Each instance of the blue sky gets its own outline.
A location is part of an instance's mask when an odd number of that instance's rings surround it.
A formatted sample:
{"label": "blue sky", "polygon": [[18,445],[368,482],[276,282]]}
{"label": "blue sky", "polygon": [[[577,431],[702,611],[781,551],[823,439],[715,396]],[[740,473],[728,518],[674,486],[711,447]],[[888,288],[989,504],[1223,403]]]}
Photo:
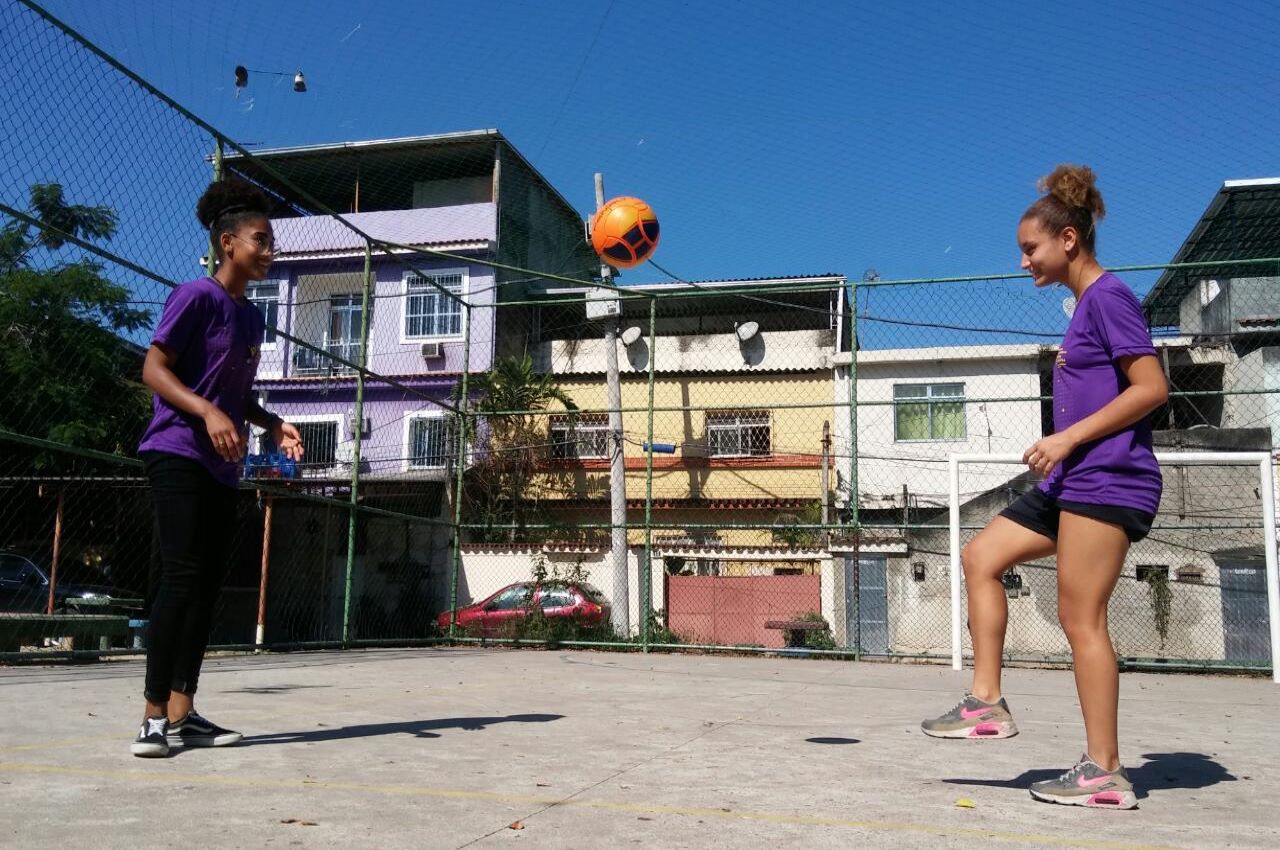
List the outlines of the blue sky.
{"label": "blue sky", "polygon": [[[47,0],[48,8],[219,129],[242,142],[287,145],[498,127],[582,212],[593,208],[592,173],[604,171],[608,193],[641,195],[657,209],[664,228],[657,260],[677,275],[695,279],[833,272],[859,277],[870,267],[886,279],[1016,272],[1015,220],[1035,195],[1034,181],[1059,161],[1087,162],[1097,169],[1110,212],[1100,234],[1101,259],[1114,265],[1168,261],[1224,179],[1280,176],[1280,44],[1257,34],[1280,31],[1280,12],[1272,2],[1078,2],[1070,5],[1015,2],[645,2],[287,2],[120,0]],[[64,132],[57,149],[30,141],[23,168],[5,167],[0,185],[7,195],[57,155],[73,161],[105,136],[130,135],[135,146],[123,174],[84,175],[84,191],[118,207],[154,190],[153,222],[190,219],[201,140],[175,122],[113,111],[110,95],[97,105],[98,133]],[[1056,298],[1018,282],[981,291],[935,289],[935,301],[910,307],[945,320],[1058,330]],[[310,91],[295,95],[287,79],[255,76],[237,99],[231,78],[234,65],[306,74]],[[10,108],[44,114],[51,95],[32,84],[0,96]],[[652,269],[626,275],[623,282],[662,278]],[[1130,282],[1142,292],[1155,278],[1138,274]]]}

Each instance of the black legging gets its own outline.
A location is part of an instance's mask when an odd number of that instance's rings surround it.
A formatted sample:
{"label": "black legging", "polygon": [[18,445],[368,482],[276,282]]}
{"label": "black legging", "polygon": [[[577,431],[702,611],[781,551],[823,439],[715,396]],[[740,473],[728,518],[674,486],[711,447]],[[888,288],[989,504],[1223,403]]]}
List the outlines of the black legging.
{"label": "black legging", "polygon": [[147,452],[142,455],[150,482],[160,554],[160,575],[151,605],[148,632],[145,698],[152,703],[167,703],[171,690],[194,695],[209,636],[214,608],[226,573],[236,529],[236,490],[217,482],[200,462],[161,452]]}

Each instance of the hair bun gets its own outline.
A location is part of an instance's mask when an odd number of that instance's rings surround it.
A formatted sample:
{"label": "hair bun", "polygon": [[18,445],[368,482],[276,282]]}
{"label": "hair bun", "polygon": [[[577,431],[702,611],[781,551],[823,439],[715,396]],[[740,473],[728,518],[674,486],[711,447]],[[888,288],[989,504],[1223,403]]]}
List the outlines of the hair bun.
{"label": "hair bun", "polygon": [[257,187],[243,180],[233,178],[229,178],[211,184],[197,203],[196,215],[201,224],[207,229],[211,229],[222,216],[243,213],[269,215],[270,203],[265,194]]}
{"label": "hair bun", "polygon": [[1105,217],[1105,208],[1101,194],[1096,187],[1096,174],[1090,167],[1082,165],[1061,164],[1057,166],[1050,174],[1042,178],[1038,183],[1039,190],[1056,198],[1069,207],[1085,209],[1097,220]]}

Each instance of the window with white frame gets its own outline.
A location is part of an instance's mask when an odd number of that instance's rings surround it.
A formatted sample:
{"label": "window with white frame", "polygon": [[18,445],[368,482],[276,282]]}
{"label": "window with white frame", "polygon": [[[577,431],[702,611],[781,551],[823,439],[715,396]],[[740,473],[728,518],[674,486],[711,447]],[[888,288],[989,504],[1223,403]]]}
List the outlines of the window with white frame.
{"label": "window with white frame", "polygon": [[956,441],[966,439],[965,385],[961,383],[941,383],[936,384],[916,383],[894,385],[894,437],[896,442],[930,441]]}
{"label": "window with white frame", "polygon": [[[354,363],[358,362],[360,349],[360,336],[362,332],[363,298],[360,293],[331,294],[329,306],[329,329],[327,347],[329,353],[344,360]],[[339,364],[331,364],[337,370],[347,370],[351,368]]]}
{"label": "window with white frame", "polygon": [[335,421],[295,421],[294,423],[300,434],[305,451],[302,465],[304,470],[326,468],[334,466],[337,460],[337,452],[339,433],[339,423]]}
{"label": "window with white frame", "polygon": [[609,447],[609,430],[608,413],[585,413],[572,417],[566,414],[552,414],[550,425],[551,458],[556,460],[595,459],[607,458]]}
{"label": "window with white frame", "polygon": [[454,432],[451,426],[451,420],[443,416],[417,416],[409,419],[408,466],[414,469],[427,469],[444,468],[454,449]]}
{"label": "window with white frame", "polygon": [[427,275],[410,272],[405,279],[405,298],[403,334],[406,339],[425,339],[462,336],[462,311],[460,301],[445,294],[442,289],[455,296],[462,296],[464,277],[462,271]]}
{"label": "window with white frame", "polygon": [[262,345],[274,345],[276,340],[276,332],[279,315],[279,303],[280,283],[276,281],[263,281],[261,282],[251,282],[246,286],[245,296],[247,300],[257,306],[265,319],[265,326]]}
{"label": "window with white frame", "polygon": [[706,414],[706,441],[708,455],[712,457],[735,457],[768,456],[771,451],[770,417],[768,411],[711,411]]}

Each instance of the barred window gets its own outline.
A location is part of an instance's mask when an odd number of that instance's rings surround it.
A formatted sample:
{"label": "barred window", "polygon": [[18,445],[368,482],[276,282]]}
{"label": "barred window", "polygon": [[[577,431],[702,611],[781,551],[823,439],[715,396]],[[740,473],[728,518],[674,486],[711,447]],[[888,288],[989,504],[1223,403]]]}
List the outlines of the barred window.
{"label": "barred window", "polygon": [[550,458],[559,460],[574,459],[599,459],[608,457],[609,441],[609,431],[608,414],[601,413],[579,414],[575,420],[567,414],[556,414],[551,417],[549,440],[551,444]]}
{"label": "barred window", "polygon": [[[362,331],[363,299],[360,293],[335,294],[330,297],[329,314],[329,330],[326,348],[332,356],[354,363],[358,363],[360,352],[360,336]],[[350,371],[350,367],[337,363],[320,363],[321,367],[331,367],[336,371]]]}
{"label": "barred window", "polygon": [[714,457],[733,457],[766,456],[771,453],[771,434],[769,414],[765,411],[711,411],[706,414],[706,439],[708,455]]}
{"label": "barred window", "polygon": [[452,452],[454,432],[449,419],[441,416],[420,416],[410,419],[409,450],[409,467],[414,468],[444,468]]}
{"label": "barred window", "polygon": [[301,422],[295,423],[305,447],[305,454],[303,462],[303,470],[332,467],[336,462],[338,435],[338,423],[330,421],[328,422]]}
{"label": "barred window", "polygon": [[438,274],[428,276],[412,273],[406,277],[406,290],[404,336],[408,338],[426,338],[460,336],[462,332],[462,311],[460,302],[443,294],[437,286],[455,295],[461,295],[464,276],[460,273]]}

